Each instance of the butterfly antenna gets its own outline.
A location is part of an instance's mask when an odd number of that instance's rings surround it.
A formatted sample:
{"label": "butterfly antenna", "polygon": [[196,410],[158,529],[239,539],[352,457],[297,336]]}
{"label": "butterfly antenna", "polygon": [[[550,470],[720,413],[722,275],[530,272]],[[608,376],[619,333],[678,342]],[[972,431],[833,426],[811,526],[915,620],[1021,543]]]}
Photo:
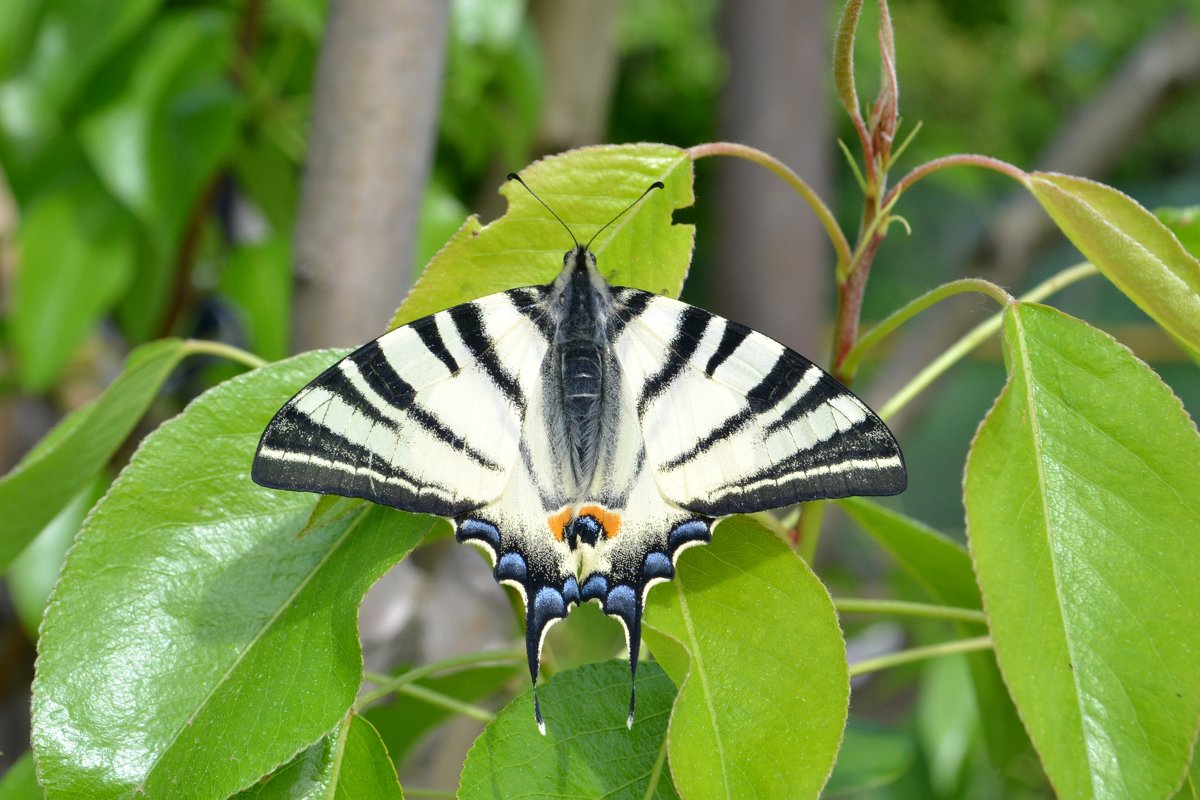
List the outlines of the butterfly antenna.
{"label": "butterfly antenna", "polygon": [[516,181],[522,185],[534,198],[548,210],[551,214],[566,230],[571,237],[577,249],[579,247],[579,243],[571,230],[557,213],[535,193],[534,193],[517,173],[513,172],[508,174],[507,179]]}
{"label": "butterfly antenna", "polygon": [[656,189],[664,189],[664,184],[660,181],[655,181],[635,200],[601,228],[588,240],[585,249],[590,249],[591,244],[599,234],[609,227],[635,206],[652,191]]}

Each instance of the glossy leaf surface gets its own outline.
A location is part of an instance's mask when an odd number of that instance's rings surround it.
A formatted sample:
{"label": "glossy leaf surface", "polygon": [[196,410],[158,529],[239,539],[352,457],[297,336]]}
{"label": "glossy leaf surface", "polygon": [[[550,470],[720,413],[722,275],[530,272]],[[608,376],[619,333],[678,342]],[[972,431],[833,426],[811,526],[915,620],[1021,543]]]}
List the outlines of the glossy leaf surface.
{"label": "glossy leaf surface", "polygon": [[1200,263],[1156,217],[1131,198],[1108,186],[1081,178],[1051,173],[1034,173],[1030,178],[1030,189],[1060,228],[1093,264],[1144,311],[1194,353],[1200,353]]}
{"label": "glossy leaf surface", "polygon": [[404,556],[436,522],[379,507],[344,516],[298,537],[316,502],[315,495],[265,490],[248,479],[252,457],[265,423],[292,393],[339,356],[328,351],[305,354],[233,379],[206,393],[148,437],[90,516],[71,551],[46,613],[34,686],[33,736],[40,777],[51,798],[165,797],[223,799],[286,762],[336,726],[355,698],[361,679],[361,653],[356,630],[357,609],[363,593],[389,567]]}
{"label": "glossy leaf surface", "polygon": [[1200,544],[1195,521],[1200,518],[1200,436],[1176,397],[1146,365],[1107,335],[1045,306],[1021,304],[1005,310],[1003,330],[1009,381],[978,432],[969,457],[965,482],[968,531],[1001,671],[1058,796],[1065,798],[1167,797],[1178,786],[1189,763],[1200,714],[1200,649],[1193,635],[1196,608],[1200,606]]}
{"label": "glossy leaf surface", "polygon": [[236,796],[237,800],[400,800],[403,796],[394,767],[382,740],[371,724],[359,716],[352,715],[332,732],[304,751],[295,759],[262,782]]}

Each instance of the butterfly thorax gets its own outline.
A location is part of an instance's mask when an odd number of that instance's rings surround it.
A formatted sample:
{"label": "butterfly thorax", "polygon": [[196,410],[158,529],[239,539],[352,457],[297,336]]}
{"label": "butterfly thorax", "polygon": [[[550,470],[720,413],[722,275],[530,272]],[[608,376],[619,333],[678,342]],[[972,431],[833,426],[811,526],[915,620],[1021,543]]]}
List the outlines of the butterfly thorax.
{"label": "butterfly thorax", "polygon": [[611,300],[607,284],[596,270],[594,255],[579,245],[564,256],[564,269],[551,287],[550,306],[554,320],[555,333],[553,343],[547,355],[547,366],[557,389],[556,409],[547,422],[558,430],[551,430],[551,440],[561,443],[565,465],[569,467],[568,483],[578,501],[591,485],[601,459],[604,420],[605,399],[612,391],[611,349],[605,333]]}

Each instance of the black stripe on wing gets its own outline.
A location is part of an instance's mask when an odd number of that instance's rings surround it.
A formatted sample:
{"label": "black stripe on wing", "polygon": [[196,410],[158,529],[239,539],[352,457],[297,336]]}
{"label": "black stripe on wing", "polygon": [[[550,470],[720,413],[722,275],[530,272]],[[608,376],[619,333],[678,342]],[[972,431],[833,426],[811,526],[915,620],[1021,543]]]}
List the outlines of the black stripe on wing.
{"label": "black stripe on wing", "polygon": [[516,379],[500,362],[495,350],[495,340],[486,332],[481,311],[476,303],[466,303],[454,307],[443,313],[448,314],[464,344],[495,385],[523,415],[527,404],[524,393]]}
{"label": "black stripe on wing", "polygon": [[810,449],[798,451],[788,458],[715,489],[706,497],[684,502],[682,506],[695,513],[713,516],[752,512],[820,499],[832,499],[853,496],[882,496],[898,494],[906,489],[907,477],[903,457],[892,434],[876,416],[870,414],[866,420],[847,430],[838,432]]}
{"label": "black stripe on wing", "polygon": [[616,341],[628,323],[640,316],[649,306],[655,295],[651,293],[626,287],[612,287],[612,295],[614,302],[614,307],[610,317],[606,333],[607,337],[610,342]]}
{"label": "black stripe on wing", "polygon": [[443,312],[422,318],[410,323],[409,327],[416,333],[429,352],[442,362],[450,373],[455,375],[459,370],[459,366],[456,360],[446,347],[437,325],[437,319]]}
{"label": "black stripe on wing", "polygon": [[638,417],[643,416],[648,404],[662,394],[687,366],[697,349],[708,325],[714,317],[709,312],[688,305],[680,316],[677,330],[665,353],[665,359],[657,371],[647,379],[643,385],[637,404]]}
{"label": "black stripe on wing", "polygon": [[[804,358],[785,348],[779,355],[768,374],[746,393],[747,402],[745,407],[729,416],[700,439],[694,446],[672,458],[659,467],[664,471],[674,470],[704,455],[717,444],[739,433],[762,415],[772,410],[795,390],[813,365]],[[787,413],[806,403],[812,402],[818,405],[834,395],[819,391],[815,385],[803,394]],[[728,327],[734,327],[735,323],[728,323]]]}
{"label": "black stripe on wing", "polygon": [[480,502],[459,496],[448,488],[418,477],[389,463],[363,444],[352,441],[339,432],[322,425],[309,415],[289,404],[277,414],[263,434],[252,468],[252,479],[260,485],[270,488],[315,492],[361,498],[405,510],[447,516],[461,514],[478,507]]}
{"label": "black stripe on wing", "polygon": [[[453,448],[461,451],[474,462],[490,470],[497,471],[503,468],[482,452],[468,443],[433,412],[417,403],[415,389],[396,372],[376,340],[364,346],[318,378],[312,385],[321,387],[337,394],[359,413],[370,417],[394,432],[400,428],[395,421],[383,415],[377,406],[388,406],[404,414],[424,431]],[[343,370],[342,363],[351,362],[375,395],[374,402],[355,387]]]}
{"label": "black stripe on wing", "polygon": [[747,326],[725,321],[725,327],[720,341],[716,350],[710,358],[705,367],[705,375],[711,377],[718,367],[726,361],[749,335],[752,331]]}

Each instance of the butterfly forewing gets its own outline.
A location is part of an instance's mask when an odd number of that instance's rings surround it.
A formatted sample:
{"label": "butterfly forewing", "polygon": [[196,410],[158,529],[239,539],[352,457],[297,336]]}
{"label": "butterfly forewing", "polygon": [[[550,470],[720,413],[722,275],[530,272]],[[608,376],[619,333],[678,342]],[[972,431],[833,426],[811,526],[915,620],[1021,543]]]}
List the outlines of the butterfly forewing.
{"label": "butterfly forewing", "polygon": [[303,389],[278,412],[263,434],[254,463],[253,479],[264,486],[358,497],[406,510],[454,517],[492,501],[504,491],[518,457],[526,400],[517,387],[535,384],[547,347],[529,290],[516,290],[491,296],[438,313],[392,331],[345,357]]}
{"label": "butterfly forewing", "polygon": [[716,516],[757,511],[814,499],[862,495],[894,494],[903,490],[907,478],[899,448],[887,427],[865,404],[811,362],[768,337],[684,303],[630,289],[618,289],[615,297],[629,309],[612,347],[630,384],[642,387],[637,406],[648,459],[659,489],[669,501],[701,515]]}

